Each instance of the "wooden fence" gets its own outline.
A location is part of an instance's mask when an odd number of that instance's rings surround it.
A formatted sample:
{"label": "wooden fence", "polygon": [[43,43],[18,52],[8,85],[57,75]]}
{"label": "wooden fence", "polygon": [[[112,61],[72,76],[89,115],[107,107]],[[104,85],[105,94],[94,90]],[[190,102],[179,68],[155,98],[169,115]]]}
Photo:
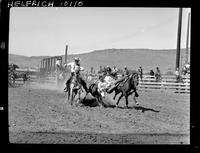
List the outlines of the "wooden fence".
{"label": "wooden fence", "polygon": [[149,75],[144,75],[143,79],[139,81],[139,88],[140,90],[149,91],[157,90],[169,92],[182,93],[190,93],[190,77],[188,76],[182,76],[183,80],[183,82],[179,83],[177,83],[175,75],[163,75],[161,81],[157,82],[154,76],[153,77]]}
{"label": "wooden fence", "polygon": [[[160,91],[170,92],[179,93],[190,93],[190,77],[188,76],[182,76],[183,82],[181,83],[177,83],[175,75],[162,75],[162,77],[161,81],[158,82],[154,76],[147,75],[143,75],[143,80],[139,79],[139,90],[142,91],[155,91],[153,90]],[[92,76],[88,76],[87,80],[92,81],[94,81],[98,79],[98,77],[94,75]]]}
{"label": "wooden fence", "polygon": [[[175,75],[162,75],[162,77],[161,81],[157,82],[154,76],[147,75],[143,75],[143,80],[139,79],[139,90],[142,91],[156,91],[180,93],[190,93],[190,76],[182,76],[183,82],[179,83],[177,83]],[[40,74],[37,72],[33,72],[30,76],[30,81],[32,81],[36,80],[41,79],[38,74]],[[98,76],[96,75],[90,75],[86,77],[83,78],[87,81],[92,82],[98,79]],[[52,80],[56,77],[54,75],[50,75],[47,77],[45,77],[45,81]]]}

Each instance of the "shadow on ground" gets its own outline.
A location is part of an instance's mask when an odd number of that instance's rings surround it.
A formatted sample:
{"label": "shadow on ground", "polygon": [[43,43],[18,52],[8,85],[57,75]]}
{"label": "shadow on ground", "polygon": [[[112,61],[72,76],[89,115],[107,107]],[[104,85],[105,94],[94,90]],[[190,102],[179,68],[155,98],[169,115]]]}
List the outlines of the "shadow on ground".
{"label": "shadow on ground", "polygon": [[[95,107],[100,106],[98,102],[97,102],[95,98],[84,98],[86,99],[81,99],[80,103],[84,105],[85,106]],[[157,110],[151,108],[147,108],[142,106],[138,106],[128,107],[129,108],[125,107],[121,107],[119,106],[116,108],[125,109],[132,109],[141,110],[142,112],[149,111],[155,112],[157,113],[161,111]],[[112,105],[106,102],[104,102],[104,107],[106,108],[110,107],[108,108],[114,108],[117,106],[113,105]]]}
{"label": "shadow on ground", "polygon": [[151,108],[147,108],[140,106],[134,106],[133,108],[137,110],[142,110],[142,112],[148,111],[157,112],[161,112],[159,110],[155,110]]}
{"label": "shadow on ground", "polygon": [[[80,100],[80,103],[85,106],[96,107],[100,106],[99,102],[96,102],[98,101],[94,98],[90,98],[92,97],[88,98],[84,98]],[[103,107],[108,108],[108,107],[111,108],[115,108],[116,106],[111,104],[106,101],[103,102]]]}

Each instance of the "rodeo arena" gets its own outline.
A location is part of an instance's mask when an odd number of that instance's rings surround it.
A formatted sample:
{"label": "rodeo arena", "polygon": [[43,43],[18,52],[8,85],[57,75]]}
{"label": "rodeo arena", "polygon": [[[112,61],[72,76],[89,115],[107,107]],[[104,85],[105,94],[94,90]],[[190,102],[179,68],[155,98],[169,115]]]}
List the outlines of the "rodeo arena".
{"label": "rodeo arena", "polygon": [[[10,63],[8,69],[8,81],[9,93],[13,93],[9,98],[9,139],[11,143],[25,143],[36,144],[40,143],[51,144],[190,144],[190,138],[189,128],[190,108],[190,61],[186,60],[181,66],[177,63],[176,68],[173,74],[163,74],[159,67],[152,68],[152,70],[144,70],[139,64],[137,71],[125,66],[125,62],[122,68],[105,65],[99,65],[99,69],[94,70],[92,67],[90,72],[85,71],[81,64],[82,59],[77,56],[68,61],[68,45],[66,45],[65,56],[57,56],[45,58],[41,60],[37,69],[23,69],[14,63]],[[177,57],[179,54],[181,48],[177,48]]]}

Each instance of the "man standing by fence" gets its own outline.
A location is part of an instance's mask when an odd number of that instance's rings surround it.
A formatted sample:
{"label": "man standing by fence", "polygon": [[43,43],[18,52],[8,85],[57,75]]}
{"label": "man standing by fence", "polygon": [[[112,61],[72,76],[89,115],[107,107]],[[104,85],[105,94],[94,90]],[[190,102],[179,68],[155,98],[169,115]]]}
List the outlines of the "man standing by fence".
{"label": "man standing by fence", "polygon": [[143,77],[143,70],[141,66],[140,66],[138,70],[141,81],[142,81]]}
{"label": "man standing by fence", "polygon": [[161,81],[161,73],[159,67],[156,67],[155,78],[156,76],[156,81]]}
{"label": "man standing by fence", "polygon": [[176,77],[176,81],[177,83],[182,82],[183,82],[179,69],[178,67],[175,72]]}
{"label": "man standing by fence", "polygon": [[123,76],[128,76],[129,74],[129,72],[126,66],[124,67]]}

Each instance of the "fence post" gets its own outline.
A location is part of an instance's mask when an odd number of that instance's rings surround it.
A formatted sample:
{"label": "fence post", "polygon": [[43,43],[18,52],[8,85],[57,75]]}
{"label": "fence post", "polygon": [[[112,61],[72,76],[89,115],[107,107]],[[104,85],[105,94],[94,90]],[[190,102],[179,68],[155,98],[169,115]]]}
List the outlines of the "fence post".
{"label": "fence post", "polygon": [[184,90],[188,91],[187,87],[189,87],[189,78],[186,78],[185,81],[185,85],[186,89]]}

